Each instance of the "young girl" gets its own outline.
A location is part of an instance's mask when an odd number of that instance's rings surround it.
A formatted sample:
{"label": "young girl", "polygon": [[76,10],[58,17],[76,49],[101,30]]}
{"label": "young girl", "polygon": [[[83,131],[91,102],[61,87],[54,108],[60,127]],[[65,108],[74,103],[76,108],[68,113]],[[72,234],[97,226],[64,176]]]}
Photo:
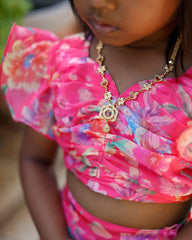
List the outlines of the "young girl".
{"label": "young girl", "polygon": [[[86,32],[68,37],[60,41],[52,33],[35,29],[13,26],[6,48],[1,69],[1,84],[14,119],[22,122],[37,130],[27,129],[21,152],[21,162],[20,166],[23,185],[28,205],[42,240],[66,240],[70,239],[85,240],[166,240],[191,240],[192,228],[189,215],[191,206],[192,184],[192,155],[191,151],[192,127],[192,54],[191,22],[192,0],[73,0],[71,5],[82,21]],[[67,184],[60,195],[52,169],[57,143],[64,151],[64,158],[67,171]]]}

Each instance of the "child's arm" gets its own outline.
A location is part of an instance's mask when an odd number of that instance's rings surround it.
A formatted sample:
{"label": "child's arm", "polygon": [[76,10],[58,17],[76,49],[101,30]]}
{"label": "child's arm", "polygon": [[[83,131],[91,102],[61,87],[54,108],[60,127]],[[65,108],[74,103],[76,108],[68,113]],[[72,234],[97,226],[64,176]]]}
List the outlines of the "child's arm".
{"label": "child's arm", "polygon": [[183,228],[174,239],[175,240],[191,240],[192,238],[192,221],[190,221],[187,225],[183,227]]}
{"label": "child's arm", "polygon": [[70,239],[67,233],[65,221],[63,211],[61,204],[60,194],[58,190],[55,178],[52,167],[57,147],[56,143],[44,137],[38,133],[33,130],[28,128],[25,135],[21,151],[20,164],[20,169],[23,187],[27,203],[30,211],[40,235],[41,240],[66,240]]}

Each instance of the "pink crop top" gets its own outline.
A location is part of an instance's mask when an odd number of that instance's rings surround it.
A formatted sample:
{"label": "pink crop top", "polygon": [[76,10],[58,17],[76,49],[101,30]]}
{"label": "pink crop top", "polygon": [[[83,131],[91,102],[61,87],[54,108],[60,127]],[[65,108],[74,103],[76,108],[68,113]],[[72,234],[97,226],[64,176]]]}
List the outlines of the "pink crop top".
{"label": "pink crop top", "polygon": [[[59,41],[56,36],[49,32],[14,25],[7,43],[0,73],[1,87],[4,92],[14,120],[23,122],[46,136],[55,140],[64,150],[65,166],[71,171],[85,184],[94,191],[119,199],[148,202],[157,202],[161,203],[183,201],[188,200],[192,193],[192,67],[177,79],[168,77],[164,83],[158,83],[149,91],[143,92],[136,100],[126,101],[126,105],[118,106],[119,113],[117,121],[110,124],[111,132],[106,134],[102,131],[105,121],[99,118],[99,111],[104,102],[104,90],[100,85],[102,76],[97,72],[98,64],[89,57],[90,40],[86,40],[83,33],[74,35]],[[109,82],[109,89],[115,98],[119,97],[117,89],[111,76],[108,72],[106,76]],[[134,84],[121,95],[126,97],[130,91],[138,91],[147,80]]]}

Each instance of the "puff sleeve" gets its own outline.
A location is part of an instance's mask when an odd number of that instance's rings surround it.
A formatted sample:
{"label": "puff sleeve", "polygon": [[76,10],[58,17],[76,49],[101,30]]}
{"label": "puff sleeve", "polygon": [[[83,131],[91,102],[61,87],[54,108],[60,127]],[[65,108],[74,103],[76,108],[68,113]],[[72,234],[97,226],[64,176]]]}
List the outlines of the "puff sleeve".
{"label": "puff sleeve", "polygon": [[53,70],[49,63],[52,56],[52,50],[58,39],[53,33],[38,29],[21,27],[14,24],[11,30],[7,43],[1,65],[0,72],[0,86],[3,91],[12,116],[15,121],[21,122],[30,126],[47,137],[52,139],[54,138],[52,128],[53,130],[54,119],[52,107],[53,92],[50,86],[51,76]]}

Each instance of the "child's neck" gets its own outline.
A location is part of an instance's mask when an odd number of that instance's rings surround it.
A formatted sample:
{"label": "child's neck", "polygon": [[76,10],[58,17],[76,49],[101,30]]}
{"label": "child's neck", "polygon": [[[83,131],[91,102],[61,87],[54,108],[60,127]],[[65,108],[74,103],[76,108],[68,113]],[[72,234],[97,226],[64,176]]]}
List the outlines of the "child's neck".
{"label": "child's neck", "polygon": [[[143,48],[139,50],[139,48],[132,47],[126,46],[128,47],[119,47],[107,45],[104,45],[104,48],[102,52],[105,58],[104,64],[106,65],[116,84],[116,86],[120,94],[122,93],[132,85],[140,80],[149,79],[153,78],[154,75],[160,73],[164,71],[164,67],[166,63],[164,52],[164,48],[162,51],[156,48],[155,49],[151,48]],[[90,54],[91,58],[95,59],[97,58],[96,45],[96,41],[92,42],[91,50]]]}
{"label": "child's neck", "polygon": [[[166,60],[165,55],[168,39],[164,29],[160,32],[155,34],[149,38],[138,41],[133,44],[126,46],[119,47],[119,46],[104,45],[104,48],[102,52],[105,58],[104,64],[106,65],[116,83],[117,88],[120,94],[122,93],[132,85],[137,82],[141,80],[148,79],[153,79],[154,75],[159,74],[164,72],[164,67],[166,64]],[[97,55],[96,47],[98,40],[94,39],[91,44],[90,55],[91,58],[96,59]]]}
{"label": "child's neck", "polygon": [[[174,26],[170,26],[165,28],[149,37],[133,43],[126,46],[118,46],[104,45],[102,52],[105,58],[104,64],[106,65],[112,76],[120,93],[122,93],[128,88],[135,83],[141,80],[148,79],[153,79],[154,75],[164,73],[164,67],[166,64],[166,52],[167,44],[169,40],[171,31],[169,30]],[[90,57],[96,60],[97,56],[96,46],[98,42],[97,39],[93,39],[90,50]],[[184,58],[184,63],[187,70],[190,67],[192,62],[191,56],[186,62]],[[181,68],[179,66],[178,71],[179,76],[183,73]],[[168,77],[175,77],[174,73],[170,73]]]}

